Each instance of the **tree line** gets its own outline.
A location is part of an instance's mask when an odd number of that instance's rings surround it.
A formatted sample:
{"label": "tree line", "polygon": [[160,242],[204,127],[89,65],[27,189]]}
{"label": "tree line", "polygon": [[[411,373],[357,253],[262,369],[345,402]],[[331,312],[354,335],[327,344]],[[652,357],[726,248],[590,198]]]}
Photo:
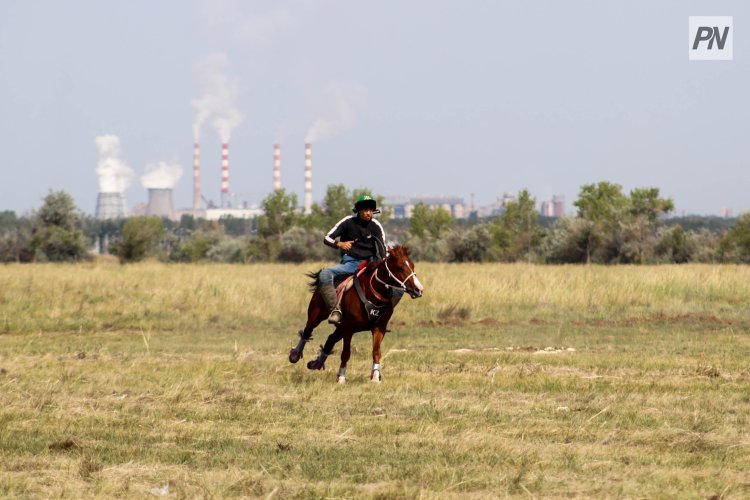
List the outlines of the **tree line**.
{"label": "tree line", "polygon": [[[574,205],[578,211],[574,217],[552,218],[539,216],[536,201],[527,190],[521,190],[514,201],[507,202],[499,215],[482,219],[473,214],[467,219],[455,219],[445,208],[429,208],[421,203],[415,206],[410,219],[393,219],[386,209],[380,216],[389,241],[409,245],[414,259],[437,262],[502,262],[632,264],[707,262],[750,263],[750,213],[731,220],[706,217],[668,218],[674,207],[673,200],[661,196],[658,188],[638,188],[626,193],[620,185],[604,181],[582,186]],[[50,192],[43,201],[42,207],[28,215],[19,217],[13,212],[0,212],[0,262],[80,261],[90,259],[98,249],[116,255],[122,263],[152,258],[167,262],[294,262],[337,259],[338,253],[322,243],[323,235],[340,219],[352,213],[353,201],[362,194],[371,193],[367,188],[349,189],[343,185],[330,185],[322,203],[314,204],[309,214],[299,213],[297,195],[282,190],[271,193],[262,202],[264,214],[254,219],[225,218],[209,221],[184,214],[178,222],[151,216],[102,221],[84,215],[77,209],[71,196],[62,191]]]}

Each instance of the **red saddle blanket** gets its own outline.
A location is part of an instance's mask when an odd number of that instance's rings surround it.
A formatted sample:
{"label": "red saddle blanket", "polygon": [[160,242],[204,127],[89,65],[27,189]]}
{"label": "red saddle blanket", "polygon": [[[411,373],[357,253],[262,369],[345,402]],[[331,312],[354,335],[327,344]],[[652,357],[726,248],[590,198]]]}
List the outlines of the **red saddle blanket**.
{"label": "red saddle blanket", "polygon": [[353,286],[353,278],[356,276],[360,276],[364,271],[368,263],[368,260],[362,260],[358,266],[354,274],[351,275],[346,278],[338,285],[336,289],[337,297],[337,301],[340,302],[342,298],[344,292]]}

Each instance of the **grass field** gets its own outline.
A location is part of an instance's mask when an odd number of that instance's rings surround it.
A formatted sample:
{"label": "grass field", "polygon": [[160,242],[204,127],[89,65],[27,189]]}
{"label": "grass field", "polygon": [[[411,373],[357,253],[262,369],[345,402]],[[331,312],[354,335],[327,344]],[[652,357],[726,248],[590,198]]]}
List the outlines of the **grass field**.
{"label": "grass field", "polygon": [[335,384],[338,355],[328,359],[326,372],[309,372],[304,366],[331,330],[321,326],[303,361],[293,366],[285,358],[303,321],[308,298],[304,273],[316,265],[183,265],[94,263],[73,266],[32,265],[0,267],[0,497],[183,497],[364,498],[623,497],[747,498],[750,492],[750,267],[705,265],[637,267],[418,264],[417,272],[426,289],[423,299],[402,301],[383,343],[383,384],[369,383],[370,341],[368,333],[356,334],[345,386]]}

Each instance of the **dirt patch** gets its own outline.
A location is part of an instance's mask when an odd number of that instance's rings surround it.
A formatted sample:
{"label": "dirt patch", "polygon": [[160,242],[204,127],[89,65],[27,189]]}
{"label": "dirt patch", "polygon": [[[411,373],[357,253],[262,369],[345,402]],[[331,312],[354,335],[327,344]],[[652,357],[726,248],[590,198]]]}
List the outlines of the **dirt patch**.
{"label": "dirt patch", "polygon": [[73,451],[82,449],[81,444],[74,438],[67,438],[66,440],[50,443],[47,448],[52,451]]}

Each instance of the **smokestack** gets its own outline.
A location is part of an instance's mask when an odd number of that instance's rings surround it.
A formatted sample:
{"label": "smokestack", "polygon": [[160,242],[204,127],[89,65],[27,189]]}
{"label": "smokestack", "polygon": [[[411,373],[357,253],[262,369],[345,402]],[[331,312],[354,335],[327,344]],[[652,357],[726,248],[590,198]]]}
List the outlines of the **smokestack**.
{"label": "smokestack", "polygon": [[306,142],[305,147],[305,183],[304,206],[304,213],[307,214],[311,213],[312,199],[311,176],[311,144]]}
{"label": "smokestack", "polygon": [[148,188],[149,199],[146,211],[146,215],[153,215],[161,217],[166,217],[172,220],[174,213],[172,199],[172,189],[152,188]]}
{"label": "smokestack", "polygon": [[193,210],[200,210],[201,206],[201,196],[200,173],[200,152],[199,143],[196,142],[194,145],[194,157],[193,186]]}
{"label": "smokestack", "polygon": [[228,187],[229,183],[228,158],[228,143],[224,142],[222,145],[222,167],[221,190],[221,198],[222,208],[226,208],[229,191]]}
{"label": "smokestack", "polygon": [[280,144],[274,144],[273,170],[273,186],[275,191],[279,191],[281,188],[280,158]]}

